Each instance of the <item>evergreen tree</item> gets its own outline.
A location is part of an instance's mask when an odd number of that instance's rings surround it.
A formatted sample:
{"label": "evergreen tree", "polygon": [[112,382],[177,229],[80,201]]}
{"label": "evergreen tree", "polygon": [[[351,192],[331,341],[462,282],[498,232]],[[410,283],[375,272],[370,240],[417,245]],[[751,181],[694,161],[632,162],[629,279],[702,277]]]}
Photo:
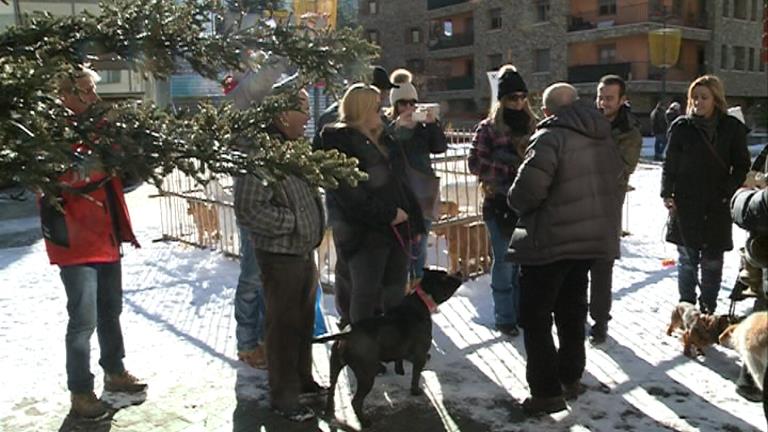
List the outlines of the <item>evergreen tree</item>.
{"label": "evergreen tree", "polygon": [[270,25],[261,21],[246,29],[232,25],[215,34],[208,33],[212,17],[216,22],[214,28],[220,28],[228,11],[215,0],[206,0],[178,3],[173,0],[113,0],[100,3],[101,13],[62,17],[39,13],[25,17],[24,24],[0,34],[0,184],[15,182],[50,197],[60,194],[62,186],[56,181],[62,173],[79,165],[84,155],[72,152],[73,144],[84,143],[102,159],[107,170],[146,179],[160,187],[166,174],[178,169],[204,183],[213,174],[254,174],[268,182],[288,173],[297,173],[318,186],[335,187],[341,179],[353,184],[365,176],[356,169],[356,161],[335,152],[313,152],[304,140],[287,143],[276,143],[263,131],[278,113],[296,106],[295,97],[275,96],[244,111],[233,110],[229,104],[202,103],[194,110],[173,113],[148,103],[130,101],[113,104],[97,104],[85,114],[77,116],[64,108],[57,96],[57,80],[74,72],[89,61],[112,61],[158,79],[168,78],[178,61],[185,61],[197,72],[208,79],[220,79],[223,72],[242,68],[242,53],[247,50],[262,50],[289,59],[300,71],[301,85],[323,80],[331,91],[339,92],[343,68],[348,64],[369,63],[376,50],[352,30],[309,29],[301,24]]}

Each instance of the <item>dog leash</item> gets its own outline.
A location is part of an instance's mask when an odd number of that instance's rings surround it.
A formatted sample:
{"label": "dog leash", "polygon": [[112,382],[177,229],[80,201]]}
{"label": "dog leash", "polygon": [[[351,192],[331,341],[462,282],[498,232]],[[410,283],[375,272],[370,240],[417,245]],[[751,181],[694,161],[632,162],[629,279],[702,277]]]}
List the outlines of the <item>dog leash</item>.
{"label": "dog leash", "polygon": [[[406,256],[411,260],[416,260],[416,257],[412,255],[411,251],[406,247],[406,244],[403,238],[399,232],[396,226],[390,225],[398,242]],[[410,227],[410,223],[406,220],[406,226],[409,233],[411,232]]]}

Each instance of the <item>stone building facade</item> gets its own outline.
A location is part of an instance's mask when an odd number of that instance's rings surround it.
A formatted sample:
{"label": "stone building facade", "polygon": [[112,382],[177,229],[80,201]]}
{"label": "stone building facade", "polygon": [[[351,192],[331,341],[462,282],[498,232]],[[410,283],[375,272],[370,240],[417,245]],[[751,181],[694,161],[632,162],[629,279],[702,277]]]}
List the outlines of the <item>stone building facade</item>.
{"label": "stone building facade", "polygon": [[[754,124],[768,108],[768,73],[765,65],[760,63],[762,23],[764,3],[759,0],[359,0],[359,21],[367,38],[382,47],[380,63],[389,70],[404,66],[414,72],[422,100],[441,102],[447,120],[456,126],[470,126],[487,113],[490,95],[486,72],[506,63],[515,64],[526,79],[534,101],[538,103],[537,95],[549,84],[558,81],[574,82],[584,97],[594,97],[597,79],[605,73],[615,73],[626,78],[634,111],[644,118],[662,95],[684,102],[687,85],[700,74],[713,73],[724,79],[730,105],[742,105]],[[665,71],[650,63],[648,32],[666,27],[677,28],[683,33],[678,63]]]}

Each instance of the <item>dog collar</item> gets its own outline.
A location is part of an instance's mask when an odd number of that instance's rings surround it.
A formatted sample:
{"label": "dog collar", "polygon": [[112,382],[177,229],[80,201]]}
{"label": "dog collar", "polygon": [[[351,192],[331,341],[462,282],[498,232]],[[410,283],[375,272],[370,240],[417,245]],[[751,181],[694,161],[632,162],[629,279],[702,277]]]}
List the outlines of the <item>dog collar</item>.
{"label": "dog collar", "polygon": [[413,289],[425,305],[429,311],[433,314],[437,312],[437,305],[431,296],[425,292],[422,288],[420,283],[418,283],[413,286]]}

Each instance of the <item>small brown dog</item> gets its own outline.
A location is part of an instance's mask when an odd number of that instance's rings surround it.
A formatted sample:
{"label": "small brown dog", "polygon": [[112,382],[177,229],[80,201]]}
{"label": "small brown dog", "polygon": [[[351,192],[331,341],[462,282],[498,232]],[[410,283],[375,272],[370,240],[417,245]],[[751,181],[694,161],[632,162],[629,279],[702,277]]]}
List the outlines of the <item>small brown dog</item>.
{"label": "small brown dog", "polygon": [[191,216],[196,228],[199,245],[204,246],[218,240],[220,235],[219,232],[220,227],[218,210],[214,205],[210,205],[200,201],[188,200],[187,214]]}
{"label": "small brown dog", "polygon": [[448,219],[458,217],[460,213],[459,205],[455,202],[451,201],[440,201],[440,219]]}
{"label": "small brown dog", "polygon": [[704,355],[703,348],[718,342],[718,336],[730,323],[727,315],[716,315],[703,313],[696,309],[695,305],[687,302],[680,302],[675,308],[671,315],[670,323],[667,329],[667,335],[671,335],[674,330],[678,329],[682,330],[683,354],[689,357],[694,357],[698,354]]}
{"label": "small brown dog", "polygon": [[736,350],[740,355],[744,363],[752,376],[757,387],[764,391],[763,386],[764,375],[768,361],[768,313],[767,311],[753,313],[739,323],[728,326],[722,333],[719,338],[720,343],[725,346]]}
{"label": "small brown dog", "polygon": [[473,274],[477,271],[481,270],[485,272],[489,270],[490,266],[489,242],[486,228],[483,222],[478,221],[457,225],[450,225],[434,228],[433,231],[436,236],[443,236],[446,238],[449,258],[448,272],[452,273],[460,273],[467,276]]}

